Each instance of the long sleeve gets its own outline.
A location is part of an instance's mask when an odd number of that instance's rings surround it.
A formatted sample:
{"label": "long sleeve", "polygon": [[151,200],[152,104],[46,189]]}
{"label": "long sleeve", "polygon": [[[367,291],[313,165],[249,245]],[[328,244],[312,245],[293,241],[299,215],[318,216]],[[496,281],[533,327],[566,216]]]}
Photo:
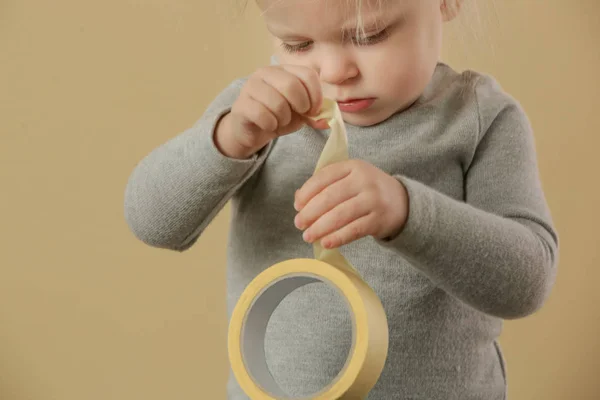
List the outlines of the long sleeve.
{"label": "long sleeve", "polygon": [[269,151],[269,145],[247,160],[235,160],[222,155],[215,145],[213,139],[214,129],[219,119],[229,111],[241,88],[243,79],[234,82],[217,96],[194,126],[186,130],[154,150],[140,161],[131,174],[125,190],[125,219],[131,230],[137,238],[151,246],[180,251],[188,249],[237,190],[261,165]]}
{"label": "long sleeve", "polygon": [[476,90],[480,130],[471,162],[464,170],[465,201],[458,201],[430,188],[415,180],[402,176],[396,176],[405,186],[409,195],[409,216],[405,227],[398,236],[378,242],[409,260],[440,288],[482,312],[507,319],[524,317],[538,310],[546,300],[555,280],[558,252],[558,240],[540,182],[533,134],[529,121],[517,102],[502,93],[495,85],[477,85]]}

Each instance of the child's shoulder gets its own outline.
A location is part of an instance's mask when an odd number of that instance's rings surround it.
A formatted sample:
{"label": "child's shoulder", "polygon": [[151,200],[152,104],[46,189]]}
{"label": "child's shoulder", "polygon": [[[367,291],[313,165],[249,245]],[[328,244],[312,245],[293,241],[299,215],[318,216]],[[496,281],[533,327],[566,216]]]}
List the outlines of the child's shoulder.
{"label": "child's shoulder", "polygon": [[470,69],[458,71],[446,63],[439,62],[433,78],[433,90],[438,94],[442,94],[438,92],[451,91],[450,96],[455,95],[476,101],[482,105],[486,106],[497,105],[503,106],[519,102],[509,93],[504,88],[496,78],[490,74]]}
{"label": "child's shoulder", "polygon": [[433,80],[431,98],[440,98],[453,108],[469,108],[476,113],[483,130],[499,118],[508,116],[517,123],[528,125],[529,121],[522,105],[512,94],[507,91],[495,77],[490,74],[470,69],[458,71],[447,64],[440,62],[437,67]]}

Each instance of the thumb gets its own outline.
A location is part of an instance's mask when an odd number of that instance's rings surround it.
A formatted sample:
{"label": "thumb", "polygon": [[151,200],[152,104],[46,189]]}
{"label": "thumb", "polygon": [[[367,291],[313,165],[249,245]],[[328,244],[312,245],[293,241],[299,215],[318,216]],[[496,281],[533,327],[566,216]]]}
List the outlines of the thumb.
{"label": "thumb", "polygon": [[315,120],[311,118],[307,117],[304,118],[307,124],[308,125],[315,129],[322,130],[329,129],[329,125],[327,121],[327,119],[323,119]]}

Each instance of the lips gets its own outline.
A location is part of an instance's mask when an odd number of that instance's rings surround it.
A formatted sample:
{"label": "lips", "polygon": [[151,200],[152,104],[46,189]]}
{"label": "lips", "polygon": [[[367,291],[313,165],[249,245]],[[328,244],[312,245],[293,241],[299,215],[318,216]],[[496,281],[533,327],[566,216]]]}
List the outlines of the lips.
{"label": "lips", "polygon": [[363,111],[370,107],[373,103],[375,99],[369,98],[363,98],[359,99],[350,99],[339,101],[337,102],[339,107],[342,112],[350,113]]}

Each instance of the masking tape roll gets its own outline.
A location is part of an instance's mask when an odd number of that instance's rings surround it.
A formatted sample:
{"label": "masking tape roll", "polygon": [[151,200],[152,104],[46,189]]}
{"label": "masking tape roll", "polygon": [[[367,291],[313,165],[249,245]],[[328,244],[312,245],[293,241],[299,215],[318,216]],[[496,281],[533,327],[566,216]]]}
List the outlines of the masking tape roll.
{"label": "masking tape roll", "polygon": [[[292,259],[273,265],[254,278],[245,289],[235,307],[229,324],[228,341],[228,350],[230,365],[240,386],[252,400],[299,399],[288,396],[275,381],[268,368],[264,346],[268,321],[280,302],[293,291],[309,283],[322,282],[336,289],[344,298],[352,318],[352,345],[345,364],[335,379],[323,389],[309,398],[315,400],[364,400],[378,380],[387,358],[389,335],[386,315],[381,302],[373,290],[337,249],[324,249],[317,241],[313,245],[315,259]],[[347,133],[337,103],[325,98],[322,113],[314,119],[327,119],[331,129],[330,134],[316,167],[315,172],[327,165],[348,159]]]}

